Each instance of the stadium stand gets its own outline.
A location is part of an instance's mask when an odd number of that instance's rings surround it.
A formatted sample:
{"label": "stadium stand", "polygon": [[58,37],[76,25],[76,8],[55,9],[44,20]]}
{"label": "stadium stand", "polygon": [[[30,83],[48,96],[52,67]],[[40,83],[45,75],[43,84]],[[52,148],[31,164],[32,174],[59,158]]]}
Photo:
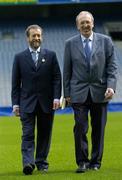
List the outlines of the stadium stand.
{"label": "stadium stand", "polygon": [[[11,74],[12,64],[14,57],[14,55],[18,52],[22,51],[26,46],[24,31],[28,24],[31,24],[35,22],[26,22],[24,24],[21,22],[11,22],[11,24],[5,22],[2,26],[0,36],[1,37],[0,44],[0,75],[1,73],[0,80],[1,84],[0,85],[0,96],[1,104],[0,106],[11,106],[10,92],[11,90]],[[45,20],[47,21],[42,20],[41,22],[36,22],[42,26],[44,30],[44,38],[43,47],[45,47],[56,51],[59,61],[60,66],[62,72],[63,62],[63,56],[64,46],[65,40],[71,36],[76,34],[78,32],[77,31],[73,22],[72,21],[68,22],[64,21],[65,20],[59,22],[55,20]],[[118,59],[119,75],[119,80],[118,84],[120,85],[118,88],[119,94],[118,92],[116,96],[113,100],[113,102],[122,102],[122,94],[121,87],[120,87],[122,83],[121,77],[122,73],[122,68],[121,70],[122,63],[121,59],[122,55],[121,50],[118,49],[116,44],[116,46]],[[95,31],[98,32],[103,32],[104,30],[102,26],[101,25],[103,24],[98,24]],[[117,45],[120,47],[120,44]]]}
{"label": "stadium stand", "polygon": [[[56,51],[60,66],[62,72],[63,62],[63,58],[64,46],[65,40],[73,35],[77,34],[77,30],[75,26],[75,18],[77,13],[84,8],[84,10],[90,10],[94,14],[96,14],[95,21],[95,31],[98,32],[108,34],[112,36],[111,32],[109,34],[110,28],[107,23],[112,21],[116,22],[117,21],[122,22],[120,14],[121,9],[122,6],[117,4],[109,5],[111,4],[99,5],[95,4],[92,6],[91,4],[87,4],[87,9],[85,4],[81,7],[77,4],[75,7],[73,4],[71,8],[69,5],[65,6],[64,5],[47,7],[43,7],[41,13],[43,14],[38,17],[41,8],[38,6],[29,6],[27,7],[21,6],[22,11],[18,6],[14,7],[0,7],[0,13],[4,14],[4,19],[0,21],[0,107],[4,108],[11,106],[11,73],[13,60],[15,54],[21,51],[27,47],[26,45],[25,36],[24,32],[26,27],[31,24],[39,24],[44,30],[44,39],[42,47],[45,47]],[[122,82],[121,78],[122,74],[122,63],[121,59],[122,55],[122,44],[119,39],[115,40],[113,39],[115,43],[117,56],[119,73],[118,76],[117,92],[114,98],[111,102],[111,104],[117,103],[121,105],[122,101]],[[111,11],[118,7],[120,10],[116,10],[116,17],[114,16],[115,10]],[[5,9],[9,14],[3,13]],[[102,15],[103,11],[104,7],[104,19]],[[28,7],[28,16],[26,12]],[[12,16],[9,21],[9,15]],[[116,25],[113,24],[113,27],[116,27]],[[16,18],[14,17],[16,13]],[[106,13],[106,18],[105,16]]]}

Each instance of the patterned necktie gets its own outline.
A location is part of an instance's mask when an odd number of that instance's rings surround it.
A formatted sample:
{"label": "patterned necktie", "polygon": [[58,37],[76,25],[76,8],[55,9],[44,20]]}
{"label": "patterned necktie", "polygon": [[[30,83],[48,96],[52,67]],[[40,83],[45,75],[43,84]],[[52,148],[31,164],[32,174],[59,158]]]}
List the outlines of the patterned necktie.
{"label": "patterned necktie", "polygon": [[88,65],[88,70],[90,67],[90,59],[91,51],[89,43],[90,40],[87,38],[83,41],[85,42],[85,46],[84,49],[86,57],[86,61]]}
{"label": "patterned necktie", "polygon": [[32,51],[32,57],[35,64],[35,66],[37,66],[38,60],[38,52],[36,51]]}
{"label": "patterned necktie", "polygon": [[85,54],[87,59],[90,59],[91,51],[89,43],[90,40],[87,38],[84,40],[85,44],[85,48],[84,46]]}

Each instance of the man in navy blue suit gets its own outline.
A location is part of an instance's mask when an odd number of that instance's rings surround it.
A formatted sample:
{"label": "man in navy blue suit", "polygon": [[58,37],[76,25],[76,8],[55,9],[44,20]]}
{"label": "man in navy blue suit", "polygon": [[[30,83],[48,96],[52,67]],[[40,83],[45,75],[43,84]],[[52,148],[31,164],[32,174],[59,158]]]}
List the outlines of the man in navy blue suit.
{"label": "man in navy blue suit", "polygon": [[[52,129],[54,114],[54,110],[58,109],[60,105],[59,101],[61,94],[61,74],[56,55],[56,53],[47,49],[42,49],[40,46],[42,42],[42,28],[37,25],[30,25],[26,30],[27,41],[29,46],[26,50],[20,53],[15,55],[12,72],[12,101],[13,111],[16,116],[20,116],[20,118],[22,125],[22,145],[21,147],[23,163],[23,173],[27,175],[32,173],[36,165],[37,169],[40,171],[47,171],[49,165],[47,161],[47,158],[49,151],[50,146]],[[34,159],[35,141],[35,124],[37,127],[37,132],[36,153]]]}

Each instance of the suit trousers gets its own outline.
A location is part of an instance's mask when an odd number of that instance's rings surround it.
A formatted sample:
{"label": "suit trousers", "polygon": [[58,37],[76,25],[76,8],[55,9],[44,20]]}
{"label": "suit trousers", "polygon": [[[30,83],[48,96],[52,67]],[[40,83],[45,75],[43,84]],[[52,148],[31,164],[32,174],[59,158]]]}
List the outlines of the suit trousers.
{"label": "suit trousers", "polygon": [[[89,94],[87,100],[83,103],[73,103],[72,105],[74,112],[74,116],[75,122],[74,131],[75,147],[75,151],[76,161],[77,165],[78,165],[83,162],[90,163],[91,165],[95,165],[99,167],[101,166],[101,162],[103,153],[104,141],[104,135],[105,127],[107,119],[107,104],[109,103],[94,103],[91,98],[90,93]],[[89,159],[88,145],[88,141],[87,136],[89,122],[88,121],[89,113],[90,111],[91,125],[91,142],[92,146],[91,153],[91,158]]]}
{"label": "suit trousers", "polygon": [[[40,102],[38,102],[35,109],[33,113],[31,113],[21,112],[21,116],[22,130],[22,143],[21,150],[22,152],[23,166],[27,165],[28,163],[35,164],[36,164],[37,168],[38,168],[43,164],[48,164],[46,160],[47,158],[50,146],[52,130],[53,121],[54,113],[53,109],[51,113],[47,113],[43,112],[43,111],[39,103]],[[36,150],[35,157],[34,159],[34,154],[35,148]],[[37,126],[37,130],[35,131],[35,126]],[[35,132],[37,134],[37,137],[35,138]],[[36,143],[35,143],[35,139],[37,140],[36,141]],[[35,144],[36,144],[36,148],[35,147]]]}

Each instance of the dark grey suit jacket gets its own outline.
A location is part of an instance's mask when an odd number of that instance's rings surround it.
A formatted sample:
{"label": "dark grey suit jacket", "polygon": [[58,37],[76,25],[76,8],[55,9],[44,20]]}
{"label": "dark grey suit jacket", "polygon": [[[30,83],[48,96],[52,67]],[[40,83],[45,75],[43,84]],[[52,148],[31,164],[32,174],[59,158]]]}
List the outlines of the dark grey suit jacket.
{"label": "dark grey suit jacket", "polygon": [[12,105],[19,105],[21,111],[29,113],[33,112],[35,107],[37,103],[38,100],[43,110],[43,111],[47,113],[52,111],[53,101],[55,99],[60,99],[61,93],[61,75],[58,63],[55,52],[45,49],[41,49],[41,51],[39,55],[39,58],[37,67],[36,68],[30,52],[28,48],[26,50],[16,55],[14,60],[12,72]]}
{"label": "dark grey suit jacket", "polygon": [[93,38],[92,51],[90,61],[90,72],[88,72],[86,59],[85,58],[85,54],[83,46],[80,35],[75,36],[67,40],[65,45],[64,62],[63,78],[64,90],[64,96],[66,97],[70,97],[72,103],[82,103],[86,100],[88,93],[89,89],[90,90],[91,96],[94,102],[106,102],[105,98],[104,93],[105,95],[106,88],[112,88],[115,92],[116,86],[116,81],[117,72],[116,57],[114,47],[110,37],[97,33],[93,33]]}

